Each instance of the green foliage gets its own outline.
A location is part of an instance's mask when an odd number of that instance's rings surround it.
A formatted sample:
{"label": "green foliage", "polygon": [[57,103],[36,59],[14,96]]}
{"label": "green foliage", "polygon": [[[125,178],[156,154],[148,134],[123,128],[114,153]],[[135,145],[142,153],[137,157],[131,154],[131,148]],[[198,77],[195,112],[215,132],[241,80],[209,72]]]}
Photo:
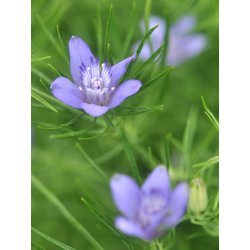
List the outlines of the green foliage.
{"label": "green foliage", "polygon": [[46,107],[55,112],[58,112],[53,106],[44,99],[35,93],[33,92],[32,91],[31,95],[33,98],[42,104]]}
{"label": "green foliage", "polygon": [[60,201],[57,197],[46,188],[35,176],[32,176],[32,183],[48,200],[61,212],[63,217],[71,223],[95,248],[96,249],[102,250],[103,249],[100,245],[94,238],[81,224],[78,220],[74,218],[74,217]]}
{"label": "green foliage", "polygon": [[205,113],[216,129],[218,132],[219,130],[219,124],[217,120],[213,114],[209,109],[205,101],[203,96],[201,97],[203,106],[205,110]]}
{"label": "green foliage", "polygon": [[[115,250],[119,249],[172,250],[176,249],[187,250],[218,250],[218,230],[219,210],[218,173],[219,158],[218,135],[219,130],[218,115],[218,1],[195,1],[191,0],[161,1],[125,1],[103,0],[99,1],[63,0],[46,1],[32,1],[32,141],[32,249],[104,249]],[[189,182],[199,175],[206,182],[208,197],[208,206],[202,214],[195,215],[188,211],[183,220],[178,226],[155,241],[149,242],[127,236],[116,229],[113,222],[118,213],[112,202],[109,186],[109,179],[115,173],[124,173],[134,177],[140,184],[157,164],[167,165],[173,186],[180,181],[185,180]],[[97,119],[64,104],[52,96],[50,89],[51,82],[60,75],[71,79],[67,43],[72,35],[79,36],[89,44],[93,52],[102,61],[108,59],[110,63],[116,63],[134,53],[132,47],[137,41],[141,41],[136,50],[137,58],[129,66],[123,79],[138,79],[143,83],[139,93],[129,98],[120,106]],[[168,48],[169,28],[165,36],[165,40],[161,47],[153,53],[149,59],[143,62],[138,58],[146,42],[151,43],[151,35],[157,31],[157,26],[149,29],[148,21],[150,15],[158,15],[167,20],[168,27],[180,17],[191,13],[197,17],[198,23],[194,32],[206,33],[210,42],[209,47],[202,54],[179,66],[171,67],[164,65],[165,57]],[[139,23],[142,19],[146,24],[145,34],[139,33]]]}
{"label": "green foliage", "polygon": [[110,63],[113,64],[112,61],[112,59],[110,57],[110,32],[111,26],[112,10],[112,4],[110,7],[109,14],[107,22],[105,38],[104,49],[104,58],[108,58]]}
{"label": "green foliage", "polygon": [[59,247],[62,249],[67,250],[75,250],[75,249],[67,245],[52,238],[36,229],[32,227],[31,228],[33,232],[34,232],[45,239],[46,240]]}

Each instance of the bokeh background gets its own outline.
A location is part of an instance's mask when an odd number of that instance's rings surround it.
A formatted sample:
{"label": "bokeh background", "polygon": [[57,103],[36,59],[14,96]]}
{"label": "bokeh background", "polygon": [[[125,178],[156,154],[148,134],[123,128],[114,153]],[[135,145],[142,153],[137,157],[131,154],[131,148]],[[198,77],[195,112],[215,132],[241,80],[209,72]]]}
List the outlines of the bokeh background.
{"label": "bokeh background", "polygon": [[[105,35],[110,8],[112,3],[112,16],[110,26],[110,54],[114,62],[118,62],[124,58],[132,55],[132,47],[135,42],[142,39],[143,35],[139,29],[139,21],[145,17],[145,7],[150,1],[60,0],[32,0],[32,7],[32,176],[32,249],[61,249],[46,238],[38,234],[36,230],[75,249],[96,249],[86,238],[86,232],[78,227],[80,223],[104,249],[149,249],[214,250],[218,248],[218,132],[205,113],[201,98],[203,96],[207,105],[215,117],[218,118],[218,1],[214,0],[191,1],[193,0],[152,1],[149,13],[167,19],[170,24],[187,14],[193,14],[199,22],[193,32],[205,33],[209,42],[204,52],[192,59],[170,70],[145,90],[130,98],[105,118],[94,119],[62,104],[51,95],[49,88],[52,81],[61,74],[70,77],[67,42],[72,35],[79,36],[89,44],[94,54],[103,57]],[[161,163],[167,165],[173,186],[181,180],[190,181],[197,176],[202,177],[206,183],[208,195],[208,208],[201,214],[195,215],[188,211],[184,219],[176,228],[152,243],[147,242],[120,234],[113,227],[113,221],[118,212],[112,202],[107,179],[118,171],[133,176],[133,168],[138,167],[141,178],[145,178],[156,165]],[[146,67],[139,59],[129,74],[146,83],[167,69],[165,65],[152,63]],[[143,71],[136,72],[141,66]]]}

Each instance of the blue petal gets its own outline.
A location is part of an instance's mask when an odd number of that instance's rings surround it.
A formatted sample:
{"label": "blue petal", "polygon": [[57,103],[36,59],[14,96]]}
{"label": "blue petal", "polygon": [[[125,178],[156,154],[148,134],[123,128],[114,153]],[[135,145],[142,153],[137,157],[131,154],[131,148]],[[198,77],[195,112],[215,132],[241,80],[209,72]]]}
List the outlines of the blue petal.
{"label": "blue petal", "polygon": [[113,108],[119,105],[127,98],[132,95],[133,95],[138,92],[141,86],[142,85],[140,81],[136,80],[127,80],[118,87],[111,98],[109,105],[110,108]]}
{"label": "blue petal", "polygon": [[144,231],[141,229],[140,225],[131,220],[129,220],[125,218],[121,217],[117,217],[115,221],[115,223],[116,227],[124,233],[128,235],[138,237],[143,239],[148,240],[148,238]]}
{"label": "blue petal", "polygon": [[[139,58],[143,60],[144,61],[146,61],[151,56],[151,52],[150,47],[148,43],[145,43],[143,47],[139,56]],[[133,45],[133,50],[135,53],[140,43],[138,41],[137,43]]]}
{"label": "blue petal", "polygon": [[58,99],[68,105],[74,108],[81,108],[81,104],[84,100],[84,96],[83,94],[76,85],[71,82],[71,81],[64,77],[58,77],[57,79],[53,81],[50,88],[53,95]]}
{"label": "blue petal", "polygon": [[[164,19],[157,16],[150,16],[149,19],[149,29],[153,28],[154,26],[159,25],[153,32],[150,37],[152,46],[153,52],[157,50],[161,45],[164,41],[164,39],[166,31],[166,23]],[[148,42],[147,41],[144,45],[142,50],[139,56],[143,61],[147,60],[151,55],[151,52],[150,47]],[[143,18],[140,22],[140,28],[143,34],[144,32],[145,34],[145,21]],[[135,53],[137,49],[140,43],[141,42],[136,42],[133,46],[133,50]]]}
{"label": "blue petal", "polygon": [[195,56],[204,50],[205,47],[207,43],[207,39],[205,35],[200,34],[197,34],[193,35],[185,36],[183,43],[185,43],[185,45],[184,49],[186,57],[188,57],[190,58]]}
{"label": "blue petal", "polygon": [[172,191],[171,196],[169,201],[169,205],[167,213],[167,217],[165,219],[165,223],[167,227],[175,227],[179,222],[183,216],[185,214],[188,200],[189,192],[188,184],[184,182],[178,184],[174,190]]}
{"label": "blue petal", "polygon": [[140,224],[136,221],[130,220],[123,217],[117,217],[115,221],[115,223],[116,227],[124,233],[128,235],[137,237],[147,241],[153,240],[153,239],[162,235],[164,231],[150,230],[149,231],[147,227],[142,228]]}
{"label": "blue petal", "polygon": [[110,108],[106,106],[101,106],[93,104],[83,103],[81,105],[81,110],[82,108],[85,112],[94,117],[97,117],[102,115],[107,112]]}
{"label": "blue petal", "polygon": [[91,59],[89,58],[94,58],[92,53],[90,49],[86,43],[81,39],[77,37],[72,36],[70,40],[69,39],[69,44],[70,64],[70,69],[72,77],[75,83],[80,84],[82,80],[81,72],[80,67],[82,63],[86,66],[84,67],[89,67],[91,64]]}
{"label": "blue petal", "polygon": [[168,198],[170,191],[170,187],[169,178],[167,170],[165,166],[159,165],[161,166],[156,167],[153,171],[148,177],[145,181],[142,187],[142,191],[145,193],[151,193],[153,189],[154,190],[157,190],[161,192],[165,195],[166,199]]}
{"label": "blue petal", "polygon": [[118,63],[111,67],[111,86],[115,86],[119,80],[124,74],[126,72],[127,66],[131,61],[135,59],[136,56],[134,55]]}
{"label": "blue petal", "polygon": [[177,32],[181,34],[184,34],[190,31],[195,27],[196,23],[196,18],[194,16],[190,15],[186,16],[184,16],[177,21],[176,23],[171,26],[171,32]]}
{"label": "blue petal", "polygon": [[172,37],[172,40],[170,40],[169,51],[167,57],[167,61],[169,65],[177,65],[193,57],[194,57],[203,51],[206,46],[207,42],[207,37],[203,35],[199,34],[195,34],[197,35],[188,35]]}
{"label": "blue petal", "polygon": [[122,214],[128,218],[133,218],[136,216],[140,203],[140,191],[135,181],[128,176],[121,174],[116,174],[111,178],[110,185],[113,200],[116,206]]}
{"label": "blue petal", "polygon": [[[164,19],[153,15],[149,17],[149,29],[153,28],[154,26],[158,25],[158,26],[153,32],[150,37],[150,38],[152,42],[153,49],[156,50],[164,41],[165,36],[166,32],[166,22]],[[145,21],[143,18],[140,23],[140,28],[143,34],[144,33],[146,32],[145,25]]]}

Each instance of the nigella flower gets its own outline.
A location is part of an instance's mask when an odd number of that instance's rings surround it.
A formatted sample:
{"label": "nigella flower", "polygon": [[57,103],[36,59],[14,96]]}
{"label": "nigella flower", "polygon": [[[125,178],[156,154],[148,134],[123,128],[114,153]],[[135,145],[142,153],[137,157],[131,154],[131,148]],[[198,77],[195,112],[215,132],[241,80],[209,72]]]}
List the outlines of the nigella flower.
{"label": "nigella flower", "polygon": [[[205,35],[197,33],[195,34],[190,34],[190,32],[196,25],[196,18],[190,15],[188,16],[184,16],[171,26],[169,32],[168,51],[166,56],[165,61],[167,65],[176,65],[180,64],[185,61],[194,57],[202,52],[205,48],[207,44],[207,38]],[[166,22],[162,18],[155,16],[151,16],[149,19],[149,28],[159,25],[156,29],[151,36],[152,49],[155,51],[159,48],[164,41],[166,30]],[[139,57],[143,60],[147,60],[151,56],[151,52],[149,43],[146,43]],[[145,32],[145,23],[141,20],[140,28],[143,33]],[[137,48],[139,43],[136,43],[133,48],[134,51]]]}
{"label": "nigella flower", "polygon": [[168,173],[165,167],[160,165],[154,169],[152,173],[148,177],[140,189],[135,181],[126,175],[120,174],[115,174],[112,178],[110,184],[113,200],[116,206],[122,214],[122,216],[117,217],[115,223],[117,228],[126,234],[144,239],[145,240],[151,240],[163,234],[168,229],[175,227],[181,219],[185,213],[188,200],[188,194],[189,192],[187,182],[181,182],[171,191]]}
{"label": "nigella flower", "polygon": [[94,117],[101,116],[109,110],[114,108],[122,103],[125,99],[134,94],[141,88],[141,82],[137,80],[128,80],[118,86],[118,82],[126,71],[127,66],[135,57],[134,55],[110,67],[107,62],[100,64],[99,60],[95,58],[87,44],[79,38],[72,36],[69,42],[70,69],[74,84],[68,79],[64,77],[59,77],[51,83],[51,92],[57,99],[74,108],[83,110],[87,113]]}

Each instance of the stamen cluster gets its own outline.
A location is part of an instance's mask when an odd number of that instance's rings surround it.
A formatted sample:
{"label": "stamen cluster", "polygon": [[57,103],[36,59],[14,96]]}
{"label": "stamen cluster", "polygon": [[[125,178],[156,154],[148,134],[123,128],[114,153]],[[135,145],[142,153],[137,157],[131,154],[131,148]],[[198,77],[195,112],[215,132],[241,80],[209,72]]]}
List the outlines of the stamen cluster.
{"label": "stamen cluster", "polygon": [[110,95],[115,89],[115,87],[111,87],[110,85],[111,81],[111,68],[109,67],[107,62],[104,63],[100,65],[99,60],[92,57],[91,58],[91,65],[88,67],[86,67],[83,62],[80,67],[82,78],[82,84],[79,85],[79,90],[83,92],[85,92],[84,93],[86,97],[86,102],[91,103],[98,105],[103,106],[107,105]]}

